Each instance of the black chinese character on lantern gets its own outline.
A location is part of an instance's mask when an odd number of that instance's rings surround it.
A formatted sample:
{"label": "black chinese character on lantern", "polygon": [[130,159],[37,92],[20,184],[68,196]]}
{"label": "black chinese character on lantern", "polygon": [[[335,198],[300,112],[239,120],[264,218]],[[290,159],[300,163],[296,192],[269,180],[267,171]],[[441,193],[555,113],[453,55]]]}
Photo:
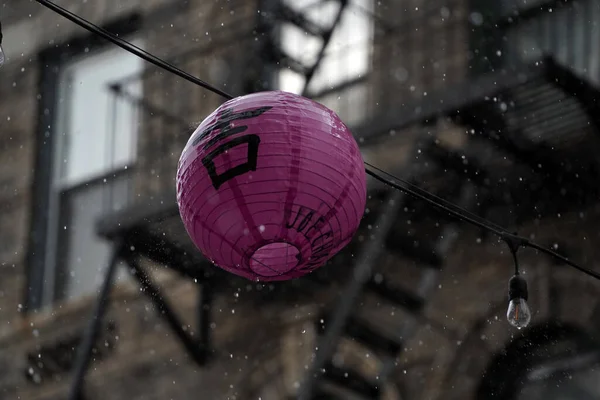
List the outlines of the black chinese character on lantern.
{"label": "black chinese character on lantern", "polygon": [[[203,165],[207,170],[215,189],[219,189],[221,185],[234,178],[247,172],[256,170],[260,137],[255,134],[248,134],[237,137],[223,143],[226,138],[246,131],[249,127],[245,125],[232,126],[232,122],[238,120],[244,120],[254,118],[261,115],[273,107],[267,106],[235,113],[232,109],[225,109],[218,118],[216,122],[203,131],[193,140],[192,145],[195,146],[199,145],[201,140],[207,135],[216,131],[221,131],[203,145],[202,150],[206,151],[213,146],[219,143],[221,144],[205,156],[202,160]],[[216,167],[214,163],[215,158],[230,149],[243,144],[248,144],[248,150],[247,161],[228,170],[219,175],[216,172]]]}
{"label": "black chinese character on lantern", "polygon": [[1,20],[0,23],[0,66],[2,66],[5,60],[4,53],[2,49],[2,42],[3,38]]}

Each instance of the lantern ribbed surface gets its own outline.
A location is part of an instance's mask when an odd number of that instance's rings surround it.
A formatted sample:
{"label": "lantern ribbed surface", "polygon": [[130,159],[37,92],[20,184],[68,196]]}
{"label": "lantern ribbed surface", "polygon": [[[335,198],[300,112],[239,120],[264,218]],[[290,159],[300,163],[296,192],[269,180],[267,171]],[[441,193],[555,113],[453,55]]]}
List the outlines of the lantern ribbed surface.
{"label": "lantern ribbed surface", "polygon": [[366,177],[364,165],[358,146],[349,130],[333,111],[307,98],[286,92],[272,91],[252,94],[227,101],[204,120],[190,138],[181,155],[177,173],[177,199],[182,220],[191,239],[203,254],[216,265],[230,272],[252,280],[269,281],[297,278],[318,268],[349,243],[357,229],[365,209],[366,195]]}

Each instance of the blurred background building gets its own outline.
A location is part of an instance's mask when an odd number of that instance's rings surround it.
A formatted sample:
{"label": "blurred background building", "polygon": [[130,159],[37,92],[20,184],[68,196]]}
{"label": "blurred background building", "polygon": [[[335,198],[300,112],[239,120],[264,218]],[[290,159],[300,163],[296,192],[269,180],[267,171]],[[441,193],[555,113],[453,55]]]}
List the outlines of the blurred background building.
{"label": "blurred background building", "polygon": [[[512,274],[512,260],[504,243],[370,180],[365,220],[353,243],[318,272],[297,281],[263,285],[236,278],[206,264],[189,242],[177,214],[174,179],[179,154],[195,126],[224,99],[147,63],[85,31],[32,1],[3,0],[0,4],[6,59],[0,76],[0,399],[65,400],[79,370],[77,350],[82,345],[115,251],[120,253],[105,316],[99,322],[80,399],[100,400],[183,399],[294,399],[305,381],[312,385],[315,399],[599,399],[600,315],[598,283],[528,249],[521,256],[534,316],[530,328],[517,332],[506,323],[507,282]],[[368,161],[593,268],[598,268],[600,89],[600,0],[228,0],[69,0],[59,4],[229,93],[240,94],[277,88],[307,95],[335,110],[352,129]],[[328,352],[311,380],[315,349]],[[366,283],[356,284],[356,271],[368,271]]]}

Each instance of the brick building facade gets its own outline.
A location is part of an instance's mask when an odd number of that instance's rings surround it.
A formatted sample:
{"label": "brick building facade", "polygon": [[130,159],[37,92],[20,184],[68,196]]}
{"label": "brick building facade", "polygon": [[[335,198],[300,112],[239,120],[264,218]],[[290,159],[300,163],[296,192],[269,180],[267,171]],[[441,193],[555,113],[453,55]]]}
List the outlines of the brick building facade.
{"label": "brick building facade", "polygon": [[[0,71],[0,237],[0,399],[54,400],[66,398],[71,380],[75,354],[94,301],[98,281],[86,275],[85,290],[78,285],[77,269],[66,264],[97,251],[95,246],[82,256],[70,252],[86,233],[69,234],[61,219],[53,222],[48,211],[77,215],[77,207],[92,207],[95,197],[76,196],[107,183],[111,207],[148,203],[172,194],[177,160],[192,127],[222,102],[217,96],[146,64],[124,63],[133,73],[119,75],[111,92],[105,116],[116,125],[105,125],[121,134],[130,130],[118,120],[134,114],[138,121],[134,142],[105,143],[113,153],[118,146],[132,147],[121,164],[111,161],[109,168],[58,191],[74,209],[52,203],[52,192],[62,159],[52,154],[62,131],[60,107],[69,98],[59,96],[60,75],[74,61],[105,52],[112,46],[92,39],[86,32],[36,3],[9,1],[1,12],[8,62]],[[158,314],[158,310],[124,274],[114,291],[86,382],[85,399],[282,399],[295,393],[318,343],[313,320],[340,296],[346,276],[334,277],[326,289],[296,284],[283,285],[284,289],[235,280],[217,293],[212,309],[210,358],[205,366],[196,365]],[[371,22],[362,39],[368,40],[368,72],[344,71],[351,84],[327,91],[332,76],[316,77],[321,86],[308,88],[314,97],[335,109],[357,132],[366,160],[394,172],[425,161],[412,157],[424,135],[462,151],[465,129],[444,119],[433,125],[413,125],[383,132],[387,139],[379,144],[365,145],[382,114],[405,111],[451,86],[469,81],[478,62],[488,57],[489,41],[482,47],[472,47],[490,11],[463,0],[429,3],[415,0],[403,2],[354,2],[361,6],[346,12]],[[504,347],[526,335],[506,325],[506,283],[513,269],[506,246],[462,224],[457,229],[458,239],[443,258],[444,267],[411,336],[406,338],[390,379],[381,388],[384,399],[486,399],[486,377],[496,377]],[[109,0],[92,2],[68,2],[60,5],[139,44],[149,51],[233,94],[284,84],[284,77],[273,80],[262,54],[265,33],[259,27],[268,4],[257,1],[220,1]],[[530,303],[538,329],[555,324],[575,327],[595,344],[600,323],[597,297],[598,283],[531,251],[524,251],[522,262],[530,287]],[[522,189],[506,202],[486,210],[487,215],[546,245],[554,244],[591,269],[595,267],[600,211],[594,202],[571,202],[557,213],[515,218],[510,206],[545,192]],[[197,284],[149,263],[150,270],[192,334],[196,334]],[[339,361],[377,383],[380,357],[348,339],[340,345]],[[399,308],[388,308],[375,298],[361,299],[356,311],[367,314],[388,330],[399,331],[411,316]],[[380,257],[377,268],[407,287],[416,286],[418,263],[391,252]],[[596,85],[600,80],[600,54],[591,52],[586,56],[564,61]],[[579,13],[587,10],[590,35],[600,38],[600,10],[593,1],[574,2]],[[432,189],[447,170],[435,170],[422,185]],[[518,182],[520,170],[512,169],[501,177]],[[399,230],[413,231],[408,210]],[[77,174],[96,162],[91,158],[83,157]],[[594,377],[575,378],[587,389]],[[431,238],[435,230],[423,221],[425,236]],[[358,236],[370,237],[369,227],[364,226]],[[504,185],[494,180],[491,192]],[[121,181],[127,195],[120,200]],[[108,210],[95,210],[99,219]],[[489,165],[508,168],[496,160]],[[96,259],[106,261],[106,251]]]}

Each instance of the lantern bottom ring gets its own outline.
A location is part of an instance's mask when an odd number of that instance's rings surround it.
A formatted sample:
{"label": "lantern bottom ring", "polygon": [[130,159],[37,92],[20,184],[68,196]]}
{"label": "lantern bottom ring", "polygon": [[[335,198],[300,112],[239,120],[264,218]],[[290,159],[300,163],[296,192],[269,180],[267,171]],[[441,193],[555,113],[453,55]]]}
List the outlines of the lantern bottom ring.
{"label": "lantern bottom ring", "polygon": [[256,275],[266,277],[275,277],[289,272],[298,266],[302,258],[299,248],[289,242],[276,241],[264,245],[258,248],[249,259],[248,264],[250,268]]}

